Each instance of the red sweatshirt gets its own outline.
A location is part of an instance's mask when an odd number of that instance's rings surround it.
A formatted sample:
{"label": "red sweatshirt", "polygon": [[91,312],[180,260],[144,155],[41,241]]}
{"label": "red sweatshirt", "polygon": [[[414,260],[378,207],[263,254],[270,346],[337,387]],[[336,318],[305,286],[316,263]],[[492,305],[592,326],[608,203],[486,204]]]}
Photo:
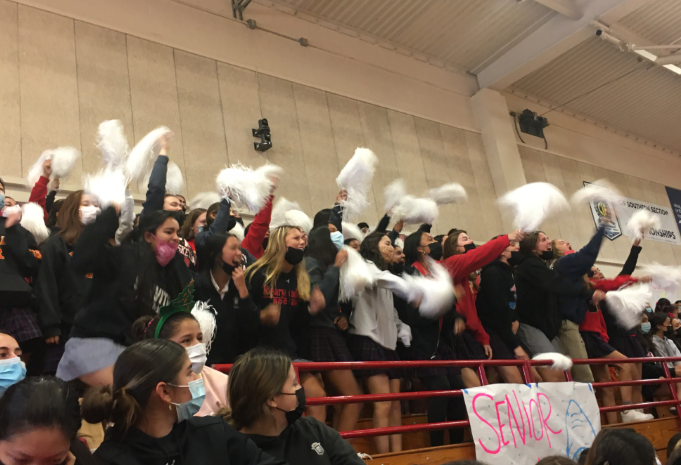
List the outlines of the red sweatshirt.
{"label": "red sweatshirt", "polygon": [[44,220],[47,221],[48,213],[46,209],[46,200],[48,189],[49,178],[45,177],[41,175],[39,179],[33,187],[30,194],[29,201],[36,203],[42,207],[44,214]]}
{"label": "red sweatshirt", "polygon": [[264,253],[264,249],[262,244],[269,229],[273,205],[273,196],[270,196],[265,205],[255,216],[253,222],[250,224],[248,232],[241,243],[241,247],[245,248],[252,255],[257,259],[261,258]]}
{"label": "red sweatshirt", "polygon": [[[606,326],[602,312],[598,306],[596,312],[587,311],[585,318],[579,326],[579,331],[591,332],[598,333],[606,344],[609,340]],[[621,275],[613,279],[589,280],[594,289],[601,290],[605,292],[616,290],[626,284],[639,282],[637,278],[626,275]]]}
{"label": "red sweatshirt", "polygon": [[489,336],[483,328],[477,314],[475,298],[468,281],[468,276],[474,271],[498,258],[505,249],[510,246],[508,236],[504,235],[466,253],[452,256],[444,260],[443,264],[450,274],[455,286],[462,286],[465,295],[457,301],[457,311],[466,317],[466,328],[471,331],[478,342],[483,345],[489,345]]}

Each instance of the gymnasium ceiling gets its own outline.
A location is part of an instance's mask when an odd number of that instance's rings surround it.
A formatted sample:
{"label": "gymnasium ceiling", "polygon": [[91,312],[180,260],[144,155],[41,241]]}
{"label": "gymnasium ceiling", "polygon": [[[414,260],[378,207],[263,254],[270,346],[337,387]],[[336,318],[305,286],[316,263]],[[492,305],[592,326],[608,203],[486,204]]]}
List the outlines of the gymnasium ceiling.
{"label": "gymnasium ceiling", "polygon": [[[648,49],[658,57],[681,52],[681,0],[255,0],[261,3],[276,3],[331,27],[341,28],[366,40],[408,53],[455,72],[476,75],[480,86],[511,92],[646,143],[681,155],[681,132],[677,127],[681,119],[681,76],[630,50],[632,45],[642,46],[679,44],[679,49]],[[612,40],[608,41],[595,36],[600,26]]]}

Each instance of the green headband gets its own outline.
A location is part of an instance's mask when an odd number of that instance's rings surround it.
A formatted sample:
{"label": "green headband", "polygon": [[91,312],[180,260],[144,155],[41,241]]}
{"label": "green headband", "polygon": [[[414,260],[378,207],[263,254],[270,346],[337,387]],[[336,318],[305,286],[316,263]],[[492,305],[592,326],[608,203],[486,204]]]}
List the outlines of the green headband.
{"label": "green headband", "polygon": [[193,279],[184,290],[173,300],[167,305],[159,308],[160,319],[156,327],[154,338],[158,339],[161,330],[166,321],[173,315],[180,312],[185,312],[190,313],[195,303],[193,297],[195,288]]}

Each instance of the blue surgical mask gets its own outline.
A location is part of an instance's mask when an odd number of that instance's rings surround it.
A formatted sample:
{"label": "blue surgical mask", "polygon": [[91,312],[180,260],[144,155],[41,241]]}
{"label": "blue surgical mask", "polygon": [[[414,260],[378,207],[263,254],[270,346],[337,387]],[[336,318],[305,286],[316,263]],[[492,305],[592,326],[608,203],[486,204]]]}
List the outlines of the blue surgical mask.
{"label": "blue surgical mask", "polygon": [[178,418],[178,423],[187,420],[196,414],[200,410],[205,398],[205,388],[203,378],[199,378],[199,379],[189,382],[188,385],[169,385],[176,387],[188,387],[192,396],[192,400],[181,404],[173,403],[176,407]]}
{"label": "blue surgical mask", "polygon": [[644,322],[646,323],[641,323],[641,332],[645,334],[649,333],[649,332],[651,328],[651,323],[649,322]]}
{"label": "blue surgical mask", "polygon": [[206,226],[199,226],[199,233],[203,232],[205,227]]}
{"label": "blue surgical mask", "polygon": [[5,197],[3,193],[0,193],[0,209],[4,208],[5,204]]}
{"label": "blue surgical mask", "polygon": [[344,237],[342,233],[337,231],[335,232],[330,233],[331,239],[335,246],[336,246],[337,250],[339,250],[343,247],[344,243]]}
{"label": "blue surgical mask", "polygon": [[651,313],[652,313],[652,308],[650,307],[646,307],[646,312]]}
{"label": "blue surgical mask", "polygon": [[26,369],[24,364],[18,356],[10,359],[0,360],[0,396],[3,395],[8,388],[24,379],[26,375]]}

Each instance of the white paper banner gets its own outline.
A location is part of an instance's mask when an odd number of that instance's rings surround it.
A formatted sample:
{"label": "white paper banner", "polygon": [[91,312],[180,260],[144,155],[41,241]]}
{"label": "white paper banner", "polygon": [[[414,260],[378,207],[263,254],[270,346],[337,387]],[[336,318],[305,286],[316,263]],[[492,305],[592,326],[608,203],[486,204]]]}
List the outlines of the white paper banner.
{"label": "white paper banner", "polygon": [[[613,207],[617,214],[617,217],[613,224],[606,226],[606,232],[605,236],[610,240],[614,240],[623,234],[628,236],[626,230],[626,226],[631,216],[643,208],[657,216],[660,221],[661,229],[651,229],[644,232],[644,239],[656,241],[671,244],[681,245],[681,240],[679,236],[679,229],[676,223],[676,219],[671,208],[628,198],[625,198],[616,205],[612,205],[608,202],[598,200],[590,202],[590,209],[595,223],[598,224],[601,217],[605,216],[612,220],[615,220],[610,213]],[[584,186],[592,184],[584,180]]]}
{"label": "white paper banner", "polygon": [[681,241],[679,237],[679,231],[676,224],[676,220],[671,208],[631,199],[626,198],[615,206],[617,213],[619,222],[626,236],[626,225],[633,214],[642,209],[648,210],[659,218],[661,225],[661,229],[652,229],[644,232],[644,239],[666,243],[680,245]]}
{"label": "white paper banner", "polygon": [[600,415],[597,402],[590,384],[571,382],[558,383],[543,383],[527,385],[511,384],[497,384],[464,390],[464,397],[476,449],[476,460],[490,464],[517,465],[530,465],[547,456],[561,455],[577,461],[582,450],[589,447],[600,430]]}

